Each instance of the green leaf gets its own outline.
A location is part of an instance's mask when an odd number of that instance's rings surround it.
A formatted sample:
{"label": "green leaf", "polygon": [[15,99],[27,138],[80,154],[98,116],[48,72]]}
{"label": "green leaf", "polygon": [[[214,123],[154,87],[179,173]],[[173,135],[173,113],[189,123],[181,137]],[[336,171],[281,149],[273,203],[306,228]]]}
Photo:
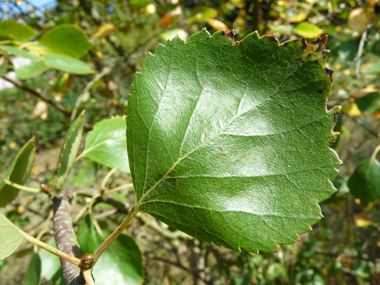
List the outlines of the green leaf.
{"label": "green leaf", "polygon": [[17,56],[29,59],[34,60],[38,59],[38,57],[32,54],[25,50],[20,49],[16,47],[9,45],[0,45],[0,49],[16,56]]}
{"label": "green leaf", "polygon": [[337,155],[328,145],[334,137],[331,133],[334,124],[334,111],[326,113],[325,104],[331,88],[332,71],[323,66],[326,55],[324,44],[325,38],[307,45],[304,39],[297,41],[289,41],[282,45],[271,37],[259,37],[257,33],[250,34],[236,45],[220,31],[211,37],[205,29],[189,38],[186,44],[178,38],[158,47],[155,55],[149,55],[143,66],[142,73],[137,73],[128,102],[127,131],[128,156],[137,200],[136,208],[152,215],[173,227],[205,241],[236,250],[244,249],[251,252],[270,251],[277,248],[277,244],[289,244],[298,239],[298,233],[308,232],[311,225],[322,217],[318,204],[336,191],[330,181],[337,173],[335,167],[341,163]]}
{"label": "green leaf", "polygon": [[79,185],[89,187],[96,181],[96,175],[99,168],[99,164],[93,161],[89,160],[87,160],[82,168],[80,172],[77,176],[74,182],[74,185]]}
{"label": "green leaf", "polygon": [[380,110],[380,92],[372,92],[356,100],[355,102],[360,110],[361,112],[372,113],[376,112],[376,111]]}
{"label": "green leaf", "polygon": [[49,66],[52,68],[63,71],[73,74],[91,74],[95,72],[84,62],[70,56],[59,54],[50,54],[50,53],[42,56],[42,60]]}
{"label": "green leaf", "polygon": [[83,31],[75,25],[65,24],[67,25],[60,25],[52,29],[42,36],[39,43],[45,46],[53,53],[63,54],[74,57],[79,57],[83,55],[91,46],[91,45]]}
{"label": "green leaf", "polygon": [[41,274],[41,260],[38,254],[34,253],[32,256],[32,258],[29,264],[28,270],[27,270],[25,278],[25,285],[35,285],[39,284],[39,282]]}
{"label": "green leaf", "polygon": [[[144,277],[144,273],[141,253],[133,238],[125,234],[121,234],[107,249],[101,256],[95,265],[93,273],[97,285],[106,285],[110,284],[127,285],[133,285],[142,284]],[[104,240],[100,236],[96,236],[94,228],[90,217],[87,215],[82,221],[78,231],[78,240],[83,254],[88,253],[93,253],[101,244]],[[103,235],[106,237],[110,235],[113,231],[103,231]]]}
{"label": "green leaf", "polygon": [[298,35],[309,38],[316,38],[322,35],[323,34],[323,30],[319,28],[319,27],[308,22],[301,22],[295,27],[295,31]]}
{"label": "green leaf", "polygon": [[193,9],[189,18],[189,21],[192,22],[204,22],[208,20],[217,16],[217,11],[214,9],[210,7],[204,6],[200,6]]}
{"label": "green leaf", "polygon": [[25,41],[29,41],[36,33],[36,31],[34,30],[29,26],[18,22],[12,19],[8,19],[1,22],[0,23],[0,40],[10,40]]}
{"label": "green leaf", "polygon": [[20,79],[25,79],[29,78],[34,77],[50,69],[43,61],[39,61],[32,63],[29,65],[21,67],[16,70],[16,77]]}
{"label": "green leaf", "polygon": [[359,163],[359,164],[350,178],[348,182],[348,186],[351,194],[355,197],[360,199],[360,203],[363,208],[367,207],[369,203],[373,202],[380,199],[380,165],[379,161],[374,158],[370,158],[363,161]]}
{"label": "green leaf", "polygon": [[380,73],[380,62],[375,62],[377,63],[373,63],[371,66],[364,69],[363,68],[363,73],[372,74],[376,74]]}
{"label": "green leaf", "polygon": [[126,173],[130,173],[126,143],[126,119],[121,117],[113,117],[115,118],[108,119],[95,124],[93,131],[89,132],[86,139],[85,149],[82,154],[83,155],[103,165],[113,168],[115,168]]}
{"label": "green leaf", "polygon": [[[39,250],[38,254],[40,258],[41,262],[41,276],[43,276],[46,280],[55,282],[54,283],[54,284],[61,285],[65,285],[66,283],[63,277],[63,274],[59,258],[56,256],[44,250]],[[54,239],[53,239],[47,244],[51,246],[55,247],[56,249],[56,245]]]}
{"label": "green leaf", "polygon": [[70,171],[76,157],[81,141],[83,129],[83,125],[84,115],[85,111],[82,112],[77,118],[71,125],[65,137],[63,145],[61,149],[59,160],[56,187],[61,188],[67,177]]}
{"label": "green leaf", "polygon": [[7,71],[7,66],[9,62],[3,57],[1,58],[0,59],[0,77],[6,73]]}
{"label": "green leaf", "polygon": [[21,233],[14,224],[9,221],[4,215],[0,213],[0,260],[2,260],[6,258],[12,254],[21,244],[23,240],[23,237]]}
{"label": "green leaf", "polygon": [[17,155],[13,162],[8,168],[3,179],[0,184],[0,207],[3,207],[15,199],[19,191],[19,189],[5,183],[5,180],[8,180],[17,184],[24,184],[28,178],[34,165],[35,153],[35,139],[33,136],[23,147]]}

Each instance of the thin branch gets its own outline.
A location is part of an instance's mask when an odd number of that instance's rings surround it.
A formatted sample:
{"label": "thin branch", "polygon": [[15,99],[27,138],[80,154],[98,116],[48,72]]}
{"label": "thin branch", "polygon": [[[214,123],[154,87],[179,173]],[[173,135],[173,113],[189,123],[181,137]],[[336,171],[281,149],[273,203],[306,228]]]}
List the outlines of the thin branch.
{"label": "thin branch", "polygon": [[24,90],[37,97],[41,99],[54,107],[66,116],[70,117],[70,112],[67,111],[63,106],[58,103],[51,100],[51,99],[44,95],[39,93],[33,89],[30,88],[24,85],[20,82],[11,78],[6,75],[2,75],[2,78],[7,81],[13,84],[17,87]]}
{"label": "thin branch", "polygon": [[363,32],[359,45],[358,52],[358,54],[355,59],[356,63],[356,67],[355,71],[358,78],[362,77],[361,76],[360,72],[361,58],[364,46],[365,41],[367,37],[368,30],[372,27],[372,24],[369,24]]}
{"label": "thin branch", "polygon": [[380,139],[380,137],[379,133],[376,132],[367,126],[359,119],[343,111],[341,111],[342,114],[348,117],[356,123],[360,125],[362,127],[367,131],[377,138]]}
{"label": "thin branch", "polygon": [[104,76],[110,72],[112,70],[109,68],[105,68],[100,72],[102,73],[97,74],[86,86],[82,92],[78,97],[76,101],[75,106],[71,114],[71,121],[74,121],[83,96],[89,91],[92,86]]}
{"label": "thin branch", "polygon": [[318,254],[331,257],[337,258],[337,257],[353,259],[357,259],[361,260],[370,261],[378,263],[380,263],[380,259],[368,258],[367,258],[360,256],[356,256],[343,254],[328,252],[323,252],[316,249],[314,249],[314,251],[317,255]]}

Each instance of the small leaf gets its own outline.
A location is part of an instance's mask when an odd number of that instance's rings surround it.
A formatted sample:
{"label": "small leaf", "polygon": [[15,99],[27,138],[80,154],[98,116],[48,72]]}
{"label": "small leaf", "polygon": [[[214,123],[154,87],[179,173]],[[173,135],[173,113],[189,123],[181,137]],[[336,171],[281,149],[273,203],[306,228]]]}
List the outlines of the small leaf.
{"label": "small leaf", "polygon": [[16,77],[20,79],[26,79],[37,76],[46,71],[51,68],[42,61],[38,61],[25,66],[23,66],[21,67],[16,70]]}
{"label": "small leaf", "polygon": [[116,26],[110,23],[106,23],[98,27],[93,34],[94,37],[103,37],[107,36],[117,30]]}
{"label": "small leaf", "polygon": [[85,34],[81,29],[74,25],[68,24],[60,25],[52,29],[43,35],[40,40],[40,44],[45,46],[53,53],[63,54],[74,57],[79,57],[83,55],[91,46]]}
{"label": "small leaf", "polygon": [[39,284],[39,282],[41,274],[41,260],[38,254],[34,253],[32,256],[28,269],[26,273],[25,280],[25,285],[35,285]]}
{"label": "small leaf", "polygon": [[194,23],[195,22],[199,22],[199,23],[207,21],[208,19],[215,18],[217,15],[218,14],[216,10],[210,7],[204,6],[199,6],[193,9],[189,18],[189,21]]}
{"label": "small leaf", "polygon": [[77,118],[71,125],[66,135],[60,154],[58,167],[58,171],[56,185],[59,188],[61,188],[67,177],[70,171],[73,164],[79,148],[80,146],[82,136],[84,115],[85,111],[82,112]]}
{"label": "small leaf", "polygon": [[371,158],[363,161],[359,163],[359,164],[350,178],[348,182],[348,186],[352,195],[360,200],[361,207],[367,207],[369,203],[380,199],[380,165],[379,161],[374,158],[372,160]]}
{"label": "small leaf", "polygon": [[0,260],[2,260],[6,258],[12,254],[21,244],[23,240],[23,236],[22,235],[15,225],[8,220],[4,215],[0,213]]}
{"label": "small leaf", "polygon": [[218,20],[214,19],[211,19],[207,20],[208,23],[213,29],[218,30],[226,30],[227,32],[228,28],[223,22],[222,22]]}
{"label": "small leaf", "polygon": [[0,77],[6,73],[7,71],[7,66],[9,62],[3,57],[1,58],[0,59]]}
{"label": "small leaf", "polygon": [[39,102],[38,102],[33,111],[33,117],[36,119],[46,120],[47,119],[48,111],[48,107],[46,102],[42,101],[41,101]]}
{"label": "small leaf", "polygon": [[0,45],[0,49],[9,53],[13,55],[29,59],[34,60],[39,59],[38,57],[25,50],[20,49],[16,47],[9,45]]}
{"label": "small leaf", "polygon": [[[93,273],[97,285],[107,285],[111,284],[126,285],[136,285],[141,284],[144,280],[144,273],[141,253],[136,243],[133,238],[125,234],[121,234],[106,250],[101,256],[95,265]],[[88,215],[82,221],[78,231],[78,240],[83,254],[89,253],[93,253],[104,240],[99,235],[95,237],[95,231],[90,217]],[[107,237],[113,232],[112,231],[103,231],[103,236]]]}
{"label": "small leaf", "polygon": [[295,31],[298,35],[308,38],[316,38],[322,35],[323,34],[323,30],[319,28],[319,27],[308,22],[301,22],[296,26]]}
{"label": "small leaf", "polygon": [[49,54],[46,54],[41,57],[44,62],[50,67],[55,69],[64,71],[73,74],[91,74],[95,72],[84,62],[73,57],[61,54],[53,54],[47,53]]}
{"label": "small leaf", "polygon": [[96,175],[99,168],[99,164],[93,161],[89,160],[87,160],[81,170],[79,174],[77,175],[73,185],[78,185],[90,187],[94,183],[96,179]]}
{"label": "small leaf", "polygon": [[372,92],[356,100],[355,102],[360,110],[361,112],[372,113],[376,112],[376,111],[380,110],[380,92]]}
{"label": "small leaf", "polygon": [[160,35],[162,39],[166,41],[171,40],[175,37],[177,36],[182,39],[185,40],[187,39],[188,35],[188,33],[182,29],[176,28],[174,29],[168,30],[164,32]]}
{"label": "small leaf", "polygon": [[93,131],[88,133],[86,140],[85,148],[82,155],[83,155],[103,165],[113,168],[115,168],[126,173],[130,173],[126,143],[126,118],[115,117],[95,124]]}
{"label": "small leaf", "polygon": [[352,30],[361,32],[365,30],[369,24],[373,23],[376,19],[376,15],[373,9],[371,8],[359,8],[352,10],[350,14],[347,21],[347,27]]}
{"label": "small leaf", "polygon": [[192,236],[238,251],[242,248],[250,252],[271,251],[277,248],[279,244],[289,244],[298,239],[298,233],[310,231],[310,225],[322,217],[318,204],[336,192],[330,180],[336,176],[335,167],[341,163],[335,152],[328,145],[335,136],[330,132],[334,126],[334,111],[327,112],[325,106],[332,82],[332,71],[324,67],[326,54],[324,47],[326,38],[307,44],[305,40],[289,41],[281,45],[272,37],[259,37],[256,32],[247,36],[236,45],[220,31],[211,36],[205,29],[189,38],[186,43],[178,38],[157,47],[155,55],[149,55],[143,65],[142,73],[137,73],[128,101],[127,136],[128,154],[137,203],[135,207]]}
{"label": "small leaf", "polygon": [[34,165],[35,153],[35,139],[34,137],[26,143],[17,155],[11,165],[7,170],[3,181],[1,181],[0,186],[0,207],[3,207],[15,199],[19,191],[19,189],[5,183],[5,180],[8,180],[17,184],[24,184],[28,178],[32,169]]}
{"label": "small leaf", "polygon": [[380,73],[380,62],[377,62],[372,64],[366,68],[363,69],[363,73],[372,74],[376,74]]}
{"label": "small leaf", "polygon": [[18,22],[12,19],[8,19],[1,22],[0,23],[0,40],[6,40],[29,41],[36,33],[36,31],[34,30],[29,26]]}
{"label": "small leaf", "polygon": [[70,77],[68,73],[64,73],[64,74],[58,77],[54,82],[52,86],[52,90],[57,93],[65,93],[68,88],[70,80],[69,82],[69,79]]}

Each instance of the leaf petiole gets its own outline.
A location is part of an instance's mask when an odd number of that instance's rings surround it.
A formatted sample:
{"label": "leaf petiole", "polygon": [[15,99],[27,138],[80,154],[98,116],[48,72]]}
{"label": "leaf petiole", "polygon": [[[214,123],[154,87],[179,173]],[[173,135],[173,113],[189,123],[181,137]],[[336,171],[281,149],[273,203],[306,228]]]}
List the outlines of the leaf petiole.
{"label": "leaf petiole", "polygon": [[130,223],[133,218],[138,212],[138,208],[134,207],[133,207],[121,224],[118,227],[98,248],[93,255],[94,261],[95,264],[99,258],[104,251],[110,246],[113,241],[117,239],[117,238]]}
{"label": "leaf petiole", "polygon": [[46,193],[43,191],[39,188],[33,188],[21,185],[8,180],[9,179],[4,179],[4,182],[9,185],[20,190],[27,191],[25,192],[38,193]]}

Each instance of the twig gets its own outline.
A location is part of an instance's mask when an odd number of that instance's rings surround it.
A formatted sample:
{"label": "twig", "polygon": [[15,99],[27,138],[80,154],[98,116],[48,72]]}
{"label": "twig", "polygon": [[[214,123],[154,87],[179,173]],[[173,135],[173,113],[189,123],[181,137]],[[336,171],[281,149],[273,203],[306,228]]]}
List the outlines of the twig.
{"label": "twig", "polygon": [[348,117],[355,122],[365,129],[367,131],[377,138],[380,139],[380,135],[373,130],[371,129],[367,126],[359,119],[343,111],[341,111],[342,114]]}
{"label": "twig", "polygon": [[359,44],[358,53],[357,57],[355,59],[356,63],[356,67],[355,71],[358,78],[360,78],[361,77],[360,72],[361,58],[365,41],[367,36],[368,31],[372,26],[372,24],[368,24],[365,30],[364,30]]}
{"label": "twig", "polygon": [[5,75],[2,75],[2,78],[7,81],[13,84],[17,87],[24,90],[48,103],[54,107],[66,116],[70,117],[70,112],[67,111],[63,106],[58,103],[51,100],[51,99],[44,95],[39,93],[33,89],[30,88],[24,85],[20,82],[12,79]]}
{"label": "twig", "polygon": [[342,254],[333,253],[329,252],[323,252],[316,249],[314,249],[314,251],[317,255],[318,254],[331,257],[335,257],[335,258],[339,257],[353,259],[357,259],[361,260],[370,261],[378,263],[380,263],[380,259],[372,258],[366,258],[361,256],[357,256]]}
{"label": "twig", "polygon": [[205,278],[200,277],[198,273],[194,272],[191,270],[183,266],[182,264],[170,261],[170,260],[163,259],[158,257],[152,257],[148,256],[151,258],[155,260],[170,264],[171,265],[175,266],[187,272],[192,274],[194,277],[200,280],[206,284],[210,285],[214,284],[212,280],[209,281],[204,279]]}
{"label": "twig", "polygon": [[102,73],[97,74],[86,86],[82,92],[78,97],[76,101],[75,106],[71,114],[71,121],[75,120],[75,118],[83,96],[87,93],[94,84],[105,75],[109,73],[111,69],[109,68],[105,68],[100,72]]}

